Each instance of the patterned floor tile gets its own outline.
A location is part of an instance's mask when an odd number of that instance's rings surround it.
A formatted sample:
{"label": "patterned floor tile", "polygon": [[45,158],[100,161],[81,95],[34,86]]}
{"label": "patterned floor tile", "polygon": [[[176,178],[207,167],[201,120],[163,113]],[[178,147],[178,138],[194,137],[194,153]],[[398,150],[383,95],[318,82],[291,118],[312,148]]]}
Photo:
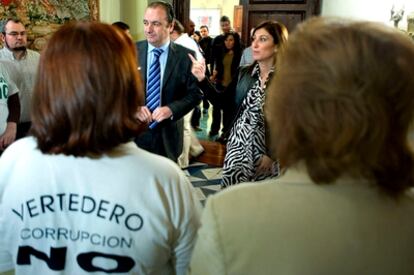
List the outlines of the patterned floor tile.
{"label": "patterned floor tile", "polygon": [[196,197],[202,202],[206,200],[206,196],[203,191],[199,188],[195,188]]}
{"label": "patterned floor tile", "polygon": [[[222,175],[222,167],[213,167],[207,164],[199,162],[193,162],[195,163],[190,163],[189,167],[183,170],[195,188],[197,196],[203,204],[208,196],[215,193],[220,190],[220,183]],[[208,137],[208,130],[211,123],[212,114],[211,113],[213,108],[209,108],[208,114],[202,114],[200,121],[200,125],[201,131],[197,131],[196,134],[199,139],[214,140],[214,137]]]}
{"label": "patterned floor tile", "polygon": [[220,185],[222,169],[221,167],[212,167],[206,164],[202,163],[192,163],[189,167],[183,170],[192,184],[195,188],[196,195],[203,204],[206,199],[209,195],[213,194],[220,190]]}
{"label": "patterned floor tile", "polygon": [[221,179],[222,177],[222,168],[206,168],[202,170],[202,174],[204,175],[206,179],[210,180]]}

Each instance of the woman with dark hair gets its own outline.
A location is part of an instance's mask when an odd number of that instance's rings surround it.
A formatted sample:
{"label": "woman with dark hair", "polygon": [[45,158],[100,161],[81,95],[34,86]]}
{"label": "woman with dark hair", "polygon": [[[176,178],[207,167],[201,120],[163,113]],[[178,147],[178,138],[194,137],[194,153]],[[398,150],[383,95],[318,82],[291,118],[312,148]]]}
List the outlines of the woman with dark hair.
{"label": "woman with dark hair", "polygon": [[198,31],[194,31],[194,35],[193,33],[192,37],[196,42],[198,45],[200,41],[202,37],[201,38],[201,33]]}
{"label": "woman with dark hair", "polygon": [[113,23],[112,22],[112,26],[116,27],[123,31],[127,33],[127,34],[132,40],[132,36],[130,32],[130,26],[126,23],[122,21],[117,21]]}
{"label": "woman with dark hair", "polygon": [[33,98],[32,119],[32,136],[19,140],[7,149],[0,160],[0,272],[14,268],[17,274],[82,274],[90,272],[141,274],[185,274],[199,221],[199,204],[193,193],[192,186],[176,164],[169,160],[138,148],[131,140],[143,130],[143,126],[136,118],[138,106],[142,106],[144,100],[141,80],[137,68],[135,45],[124,32],[107,24],[80,22],[63,25],[51,39],[41,57]]}
{"label": "woman with dark hair", "polygon": [[[227,147],[223,170],[222,187],[249,181],[258,181],[270,177],[278,176],[279,171],[277,161],[269,154],[266,138],[266,131],[263,108],[267,90],[267,83],[273,76],[276,53],[284,46],[288,35],[286,27],[281,23],[274,21],[265,21],[257,26],[252,32],[252,45],[253,57],[255,61],[252,65],[241,67],[238,72],[238,77],[234,78],[224,95],[227,109],[229,114],[225,122],[229,132],[223,135],[228,136]],[[213,102],[217,101],[218,94],[203,76],[204,64],[193,62],[193,74],[198,78],[200,87]]]}
{"label": "woman with dark hair", "polygon": [[211,103],[213,104],[212,119],[209,136],[212,137],[216,136],[219,132],[223,120],[222,133],[228,132],[226,128],[227,124],[226,122],[229,118],[228,102],[227,89],[233,79],[237,78],[237,69],[240,62],[242,51],[239,37],[232,32],[228,33],[224,34],[224,46],[220,55],[217,59],[216,70],[210,78],[215,84],[215,87],[219,92],[216,99]]}
{"label": "woman with dark hair", "polygon": [[408,36],[395,29],[377,23],[315,18],[298,27],[290,37],[285,50],[278,58],[278,71],[270,86],[265,108],[273,151],[278,155],[283,174],[277,179],[271,179],[258,184],[244,184],[208,197],[190,266],[192,274],[294,274],[390,274],[405,275],[414,274],[414,156],[407,140],[414,116],[414,72],[412,65],[414,58],[414,45]]}

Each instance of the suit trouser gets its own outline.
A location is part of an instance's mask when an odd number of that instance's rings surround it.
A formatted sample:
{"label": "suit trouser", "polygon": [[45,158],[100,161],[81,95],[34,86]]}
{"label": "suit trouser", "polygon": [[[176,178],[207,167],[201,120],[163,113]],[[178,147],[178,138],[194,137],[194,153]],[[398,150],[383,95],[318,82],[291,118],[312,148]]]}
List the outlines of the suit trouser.
{"label": "suit trouser", "polygon": [[193,128],[199,127],[200,123],[201,113],[200,106],[197,105],[193,110],[192,112],[191,121],[191,126],[195,127]]}
{"label": "suit trouser", "polygon": [[206,110],[209,108],[210,104],[206,97],[203,97],[203,109]]}
{"label": "suit trouser", "polygon": [[210,129],[210,134],[212,135],[217,135],[221,127],[222,113],[222,111],[221,104],[213,104],[212,119],[212,121]]}
{"label": "suit trouser", "polygon": [[[166,151],[164,147],[161,135],[161,131],[156,128],[152,130],[150,129],[149,129],[137,137],[136,137],[134,141],[140,148],[158,155],[164,156],[168,158]],[[175,159],[171,159],[175,162],[178,161]]]}
{"label": "suit trouser", "polygon": [[231,121],[230,122],[231,116],[231,115],[229,111],[229,107],[225,101],[223,100],[225,99],[223,95],[219,96],[220,97],[222,101],[217,102],[213,104],[212,119],[212,121],[210,129],[210,133],[214,134],[218,134],[219,130],[220,130],[221,124],[223,124],[222,131],[223,134],[227,132],[228,132]]}

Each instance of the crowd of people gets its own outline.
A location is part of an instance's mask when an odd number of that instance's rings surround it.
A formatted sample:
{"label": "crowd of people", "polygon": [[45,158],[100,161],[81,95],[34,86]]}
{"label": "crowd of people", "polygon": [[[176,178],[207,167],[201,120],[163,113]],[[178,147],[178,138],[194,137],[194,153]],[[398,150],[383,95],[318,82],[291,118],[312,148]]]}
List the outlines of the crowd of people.
{"label": "crowd of people", "polygon": [[[231,30],[229,17],[223,16],[220,21],[223,34],[210,38],[207,26],[201,26],[199,35],[193,23],[185,27],[174,17],[173,7],[165,1],[152,1],[145,9],[143,24],[145,39],[134,43],[126,23],[72,22],[63,25],[51,38],[41,55],[28,50],[24,25],[16,18],[8,19],[2,27],[3,48],[0,52],[0,238],[0,274],[296,274],[413,274],[414,214],[414,155],[408,141],[414,118],[414,43],[402,33],[378,23],[319,17],[310,19],[301,24],[290,34],[282,23],[270,20],[258,24],[251,32],[250,58],[240,67],[242,48],[239,35]],[[186,166],[193,146],[195,155],[203,150],[194,138],[191,115],[203,99],[203,109],[212,103],[215,115],[210,134],[227,143],[222,182],[223,190],[208,198],[204,209],[182,168]]]}

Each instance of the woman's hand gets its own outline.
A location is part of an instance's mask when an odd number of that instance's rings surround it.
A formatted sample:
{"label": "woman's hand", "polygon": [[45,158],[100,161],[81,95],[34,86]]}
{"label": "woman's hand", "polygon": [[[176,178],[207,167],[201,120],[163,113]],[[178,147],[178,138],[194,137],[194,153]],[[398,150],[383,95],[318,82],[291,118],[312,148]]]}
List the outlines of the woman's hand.
{"label": "woman's hand", "polygon": [[274,171],[273,170],[273,165],[274,161],[268,156],[266,155],[262,155],[262,156],[256,164],[256,176],[262,175],[267,176],[272,175]]}
{"label": "woman's hand", "polygon": [[192,62],[192,67],[191,71],[194,76],[196,77],[199,82],[203,81],[205,78],[206,68],[205,61],[203,58],[200,62],[195,59],[191,54],[188,54],[188,55]]}
{"label": "woman's hand", "polygon": [[216,81],[216,78],[218,73],[217,70],[213,70],[213,71],[210,77],[210,81],[213,83],[217,82]]}

